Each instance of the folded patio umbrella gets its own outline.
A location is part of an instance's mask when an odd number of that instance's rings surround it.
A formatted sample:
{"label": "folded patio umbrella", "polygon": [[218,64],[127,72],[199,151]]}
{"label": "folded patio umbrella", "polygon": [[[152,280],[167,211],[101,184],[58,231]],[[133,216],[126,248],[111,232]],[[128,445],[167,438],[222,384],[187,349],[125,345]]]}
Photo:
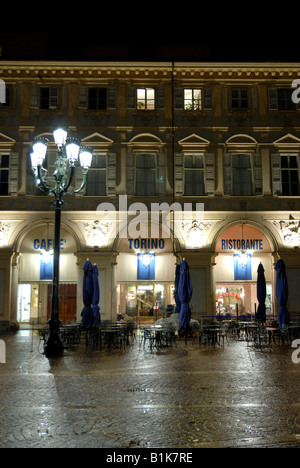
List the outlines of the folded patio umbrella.
{"label": "folded patio umbrella", "polygon": [[257,298],[259,303],[256,315],[256,320],[262,322],[260,323],[265,323],[266,321],[266,309],[265,305],[266,295],[266,282],[265,278],[263,265],[260,263],[258,267],[257,274],[258,272],[257,281]]}
{"label": "folded patio umbrella", "polygon": [[284,263],[282,259],[279,259],[274,267],[277,272],[276,283],[276,294],[277,300],[279,305],[278,320],[279,325],[289,325],[289,321],[290,317],[289,313],[286,307],[288,299],[288,286],[286,274],[286,268]]}
{"label": "folded patio umbrella", "polygon": [[82,318],[82,323],[83,327],[87,329],[92,325],[93,321],[92,309],[91,309],[93,294],[93,285],[92,264],[88,259],[83,266],[84,273],[83,282],[83,291],[82,289],[84,307],[81,314]]}
{"label": "folded patio umbrella", "polygon": [[181,304],[180,307],[180,317],[179,328],[188,329],[190,324],[191,314],[189,303],[191,299],[193,290],[190,276],[188,263],[184,260],[183,260],[180,267],[180,274],[178,288],[178,296]]}
{"label": "folded patio umbrella", "polygon": [[174,286],[175,284],[174,293],[174,297],[176,305],[174,314],[175,313],[180,313],[180,300],[178,294],[178,289],[180,274],[180,265],[178,264],[176,265],[175,274],[175,281]]}
{"label": "folded patio umbrella", "polygon": [[99,302],[100,298],[99,282],[98,275],[99,275],[97,266],[95,263],[92,268],[93,286],[92,308],[93,323],[97,324],[101,323]]}

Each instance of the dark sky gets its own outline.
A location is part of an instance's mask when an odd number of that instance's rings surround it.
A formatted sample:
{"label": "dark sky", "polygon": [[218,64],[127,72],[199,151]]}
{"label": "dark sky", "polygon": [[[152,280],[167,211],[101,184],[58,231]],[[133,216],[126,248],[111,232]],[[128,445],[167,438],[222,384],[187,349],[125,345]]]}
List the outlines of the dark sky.
{"label": "dark sky", "polygon": [[289,5],[284,10],[273,5],[265,8],[263,3],[241,3],[236,6],[227,2],[221,11],[220,3],[197,3],[197,9],[194,4],[152,3],[142,4],[122,3],[121,10],[112,3],[105,6],[94,1],[74,5],[67,3],[52,4],[44,9],[24,1],[24,11],[20,12],[21,22],[10,13],[5,14],[10,20],[1,22],[0,30],[1,60],[56,60],[67,61],[82,60],[108,61],[112,60],[139,61],[241,61],[251,61],[266,62],[271,61],[300,62],[300,20],[296,17],[297,10]]}

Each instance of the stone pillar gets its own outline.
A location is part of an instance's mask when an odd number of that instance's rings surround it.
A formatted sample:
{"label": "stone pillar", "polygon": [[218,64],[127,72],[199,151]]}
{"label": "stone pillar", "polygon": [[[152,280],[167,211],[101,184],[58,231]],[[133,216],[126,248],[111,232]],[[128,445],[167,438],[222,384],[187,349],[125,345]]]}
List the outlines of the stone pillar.
{"label": "stone pillar", "polygon": [[11,259],[11,298],[10,321],[10,325],[14,326],[17,322],[17,311],[18,291],[19,269],[19,253],[14,252]]}
{"label": "stone pillar", "polygon": [[111,320],[115,321],[116,320],[118,311],[117,310],[117,263],[118,262],[114,261],[111,264]]}
{"label": "stone pillar", "polygon": [[[286,271],[288,287],[288,300],[287,309],[290,314],[292,320],[293,320],[293,316],[300,315],[299,305],[300,301],[300,291],[299,287],[300,281],[300,252],[298,248],[294,249],[292,248],[277,252],[273,254],[274,264],[274,268],[277,261],[280,257],[284,262],[286,267]],[[276,296],[276,281],[277,273],[274,269],[274,293],[275,313],[275,318],[278,314],[279,307],[278,302]]]}

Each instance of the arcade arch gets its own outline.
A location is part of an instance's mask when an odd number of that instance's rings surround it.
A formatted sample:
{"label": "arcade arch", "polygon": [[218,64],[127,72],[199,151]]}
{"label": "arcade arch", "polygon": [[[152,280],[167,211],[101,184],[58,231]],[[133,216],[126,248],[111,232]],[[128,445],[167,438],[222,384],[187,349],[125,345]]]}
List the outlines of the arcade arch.
{"label": "arcade arch", "polygon": [[267,317],[273,318],[274,314],[274,273],[272,252],[274,252],[273,245],[270,235],[255,225],[246,221],[240,221],[226,227],[219,235],[216,240],[215,247],[214,283],[215,293],[215,312],[217,316],[246,317],[250,316],[254,318],[258,305],[257,296],[257,270],[260,263],[264,266],[267,289],[266,307]]}

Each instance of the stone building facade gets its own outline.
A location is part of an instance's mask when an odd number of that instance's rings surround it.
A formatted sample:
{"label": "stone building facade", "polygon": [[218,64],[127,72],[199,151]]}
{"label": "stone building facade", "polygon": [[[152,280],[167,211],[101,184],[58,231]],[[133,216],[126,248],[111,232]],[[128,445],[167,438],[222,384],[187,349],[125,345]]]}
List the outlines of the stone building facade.
{"label": "stone building facade", "polygon": [[[99,267],[101,318],[114,320],[118,314],[132,316],[140,320],[160,318],[174,302],[173,289],[176,263],[185,257],[189,264],[194,290],[191,306],[194,319],[221,314],[254,314],[257,305],[256,284],[258,264],[263,263],[267,284],[267,308],[269,316],[276,317],[278,308],[275,291],[276,277],[274,266],[279,257],[285,261],[289,285],[289,311],[293,316],[299,313],[300,245],[300,110],[294,81],[300,76],[300,64],[278,63],[235,63],[25,62],[0,61],[1,90],[5,89],[5,101],[0,104],[0,321],[7,323],[25,322],[44,323],[50,311],[51,276],[45,255],[53,248],[54,213],[50,197],[43,196],[35,186],[29,157],[33,139],[39,135],[49,138],[47,168],[51,172],[56,155],[52,132],[55,126],[66,123],[69,135],[79,137],[84,145],[93,146],[93,163],[88,175],[88,183],[84,192],[65,198],[62,216],[61,259],[61,317],[62,321],[81,320],[83,263],[88,258]],[[74,185],[79,186],[82,173],[77,170]]]}

